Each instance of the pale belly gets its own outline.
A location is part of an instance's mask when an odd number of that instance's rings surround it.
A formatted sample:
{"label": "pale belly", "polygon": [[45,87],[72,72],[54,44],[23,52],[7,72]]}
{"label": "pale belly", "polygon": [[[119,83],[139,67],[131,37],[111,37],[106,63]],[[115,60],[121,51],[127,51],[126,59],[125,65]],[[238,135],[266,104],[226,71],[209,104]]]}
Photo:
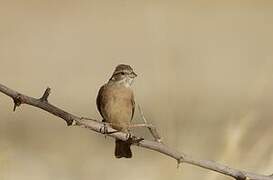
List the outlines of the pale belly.
{"label": "pale belly", "polygon": [[103,112],[104,116],[106,122],[110,123],[113,128],[124,132],[127,132],[129,128],[130,122],[131,124],[132,110],[132,90],[127,88],[113,88],[107,90],[111,90],[111,93],[107,93],[107,99],[105,102],[105,111]]}

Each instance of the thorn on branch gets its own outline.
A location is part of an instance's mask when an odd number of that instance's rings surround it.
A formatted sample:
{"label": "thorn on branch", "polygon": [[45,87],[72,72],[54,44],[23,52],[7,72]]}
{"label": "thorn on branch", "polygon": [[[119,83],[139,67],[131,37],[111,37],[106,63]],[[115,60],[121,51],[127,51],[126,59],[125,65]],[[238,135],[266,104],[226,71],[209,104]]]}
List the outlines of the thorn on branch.
{"label": "thorn on branch", "polygon": [[14,99],[13,97],[14,104],[13,111],[15,111],[17,106],[18,108],[22,103],[21,94],[18,94]]}
{"label": "thorn on branch", "polygon": [[178,160],[177,158],[177,167],[178,169],[181,163],[182,165],[182,163],[184,159],[182,155]]}
{"label": "thorn on branch", "polygon": [[51,89],[48,87],[45,91],[43,95],[40,99],[42,101],[46,101],[47,102],[48,101],[48,97],[50,93]]}
{"label": "thorn on branch", "polygon": [[246,180],[248,178],[240,171],[239,171],[237,176],[236,179],[237,180]]}
{"label": "thorn on branch", "polygon": [[68,118],[70,119],[65,120],[67,124],[67,126],[69,126],[73,125],[73,122],[76,121],[72,118]]}
{"label": "thorn on branch", "polygon": [[72,126],[78,126],[80,124],[75,120],[74,119],[71,125]]}

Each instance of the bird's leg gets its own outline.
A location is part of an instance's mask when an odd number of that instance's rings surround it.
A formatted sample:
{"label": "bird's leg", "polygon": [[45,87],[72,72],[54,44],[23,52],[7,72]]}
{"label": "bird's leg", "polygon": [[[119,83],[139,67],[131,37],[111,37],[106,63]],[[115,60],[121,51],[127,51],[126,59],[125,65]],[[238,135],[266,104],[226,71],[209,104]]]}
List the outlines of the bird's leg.
{"label": "bird's leg", "polygon": [[136,144],[145,139],[143,138],[139,138],[135,136],[133,136],[130,132],[130,130],[128,130],[128,132],[126,134],[126,138],[127,140],[126,141],[131,144]]}
{"label": "bird's leg", "polygon": [[101,127],[100,128],[99,132],[105,135],[105,139],[106,138],[106,134],[108,134],[108,130],[107,125],[105,121],[101,121],[103,122],[103,126]]}
{"label": "bird's leg", "polygon": [[127,141],[131,139],[133,137],[131,133],[130,134],[130,130],[129,129],[126,133],[126,137]]}
{"label": "bird's leg", "polygon": [[[103,134],[105,134],[105,138],[106,138],[106,134],[109,134],[108,131],[106,123],[104,119],[101,121],[103,122],[103,126],[100,128],[99,132]],[[81,117],[80,120],[89,120],[99,122],[98,120],[85,117]]]}
{"label": "bird's leg", "polygon": [[[119,131],[114,131],[110,132],[108,131],[107,124],[111,125],[111,123],[107,123],[104,119],[100,122],[104,123],[103,124],[102,128],[101,126],[99,132],[103,134],[105,134],[105,139],[107,134],[111,134]],[[99,122],[101,121],[99,121],[98,120],[85,117],[81,117],[80,120],[89,120]]]}
{"label": "bird's leg", "polygon": [[104,121],[106,120],[101,121],[103,122],[103,126],[101,127],[99,131],[100,131],[100,133],[107,135],[112,134],[117,132],[121,132],[117,130],[116,130],[109,132],[108,129],[107,125],[110,125],[111,127],[111,123],[108,123]]}

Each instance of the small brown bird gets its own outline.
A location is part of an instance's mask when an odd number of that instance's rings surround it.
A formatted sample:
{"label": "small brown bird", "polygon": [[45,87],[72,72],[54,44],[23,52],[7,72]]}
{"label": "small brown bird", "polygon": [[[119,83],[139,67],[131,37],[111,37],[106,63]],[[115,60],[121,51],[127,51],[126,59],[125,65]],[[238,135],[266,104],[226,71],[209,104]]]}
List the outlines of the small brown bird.
{"label": "small brown bird", "polygon": [[[137,75],[129,65],[119,64],[115,69],[111,77],[108,82],[101,87],[98,93],[97,99],[96,104],[97,102],[97,107],[100,113],[103,118],[103,121],[108,123],[115,129],[122,132],[129,133],[129,127],[134,114],[135,107],[134,96],[131,87],[134,79]],[[121,158],[123,157],[128,158],[132,158],[132,153],[130,147],[131,144],[128,142],[116,139],[115,156],[117,158]]]}

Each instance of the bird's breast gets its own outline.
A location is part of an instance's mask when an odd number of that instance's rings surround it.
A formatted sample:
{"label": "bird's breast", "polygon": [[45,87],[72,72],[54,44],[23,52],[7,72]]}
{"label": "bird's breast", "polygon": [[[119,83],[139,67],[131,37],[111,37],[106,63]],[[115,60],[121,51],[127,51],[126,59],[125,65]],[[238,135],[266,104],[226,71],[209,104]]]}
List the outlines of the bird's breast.
{"label": "bird's breast", "polygon": [[110,86],[106,88],[104,94],[103,92],[104,109],[103,107],[104,111],[103,113],[105,117],[104,117],[106,121],[107,122],[111,123],[112,127],[118,130],[124,131],[128,131],[129,126],[131,121],[132,111],[133,106],[132,103],[133,94],[132,89],[126,87],[120,86]]}

